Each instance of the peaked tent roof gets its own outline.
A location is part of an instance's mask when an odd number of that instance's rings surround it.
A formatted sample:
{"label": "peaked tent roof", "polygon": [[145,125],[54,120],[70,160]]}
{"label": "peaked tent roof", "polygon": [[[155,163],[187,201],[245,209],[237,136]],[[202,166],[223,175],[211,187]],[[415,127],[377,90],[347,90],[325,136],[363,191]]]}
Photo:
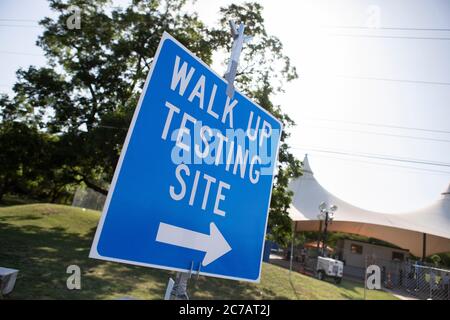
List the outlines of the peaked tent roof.
{"label": "peaked tent roof", "polygon": [[439,200],[427,207],[407,213],[391,214],[375,212],[356,207],[340,199],[329,192],[318,183],[313,174],[306,155],[303,163],[304,175],[290,183],[290,189],[294,192],[293,201],[289,210],[290,217],[296,222],[297,231],[317,231],[319,227],[319,221],[317,216],[319,212],[318,206],[324,201],[331,205],[337,205],[338,209],[334,216],[333,223],[329,226],[329,230],[356,234],[379,239],[409,250],[413,254],[420,257],[423,253],[424,234],[426,234],[426,255],[443,252],[450,252],[450,184]]}

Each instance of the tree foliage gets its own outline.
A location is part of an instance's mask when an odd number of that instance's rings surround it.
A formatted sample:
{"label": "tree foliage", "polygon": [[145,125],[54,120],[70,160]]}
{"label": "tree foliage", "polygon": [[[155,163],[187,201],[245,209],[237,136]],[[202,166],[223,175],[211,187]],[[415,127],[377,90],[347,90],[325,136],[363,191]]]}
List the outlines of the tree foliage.
{"label": "tree foliage", "polygon": [[[32,180],[37,178],[31,171],[40,172],[40,184],[49,184],[48,189],[59,190],[65,186],[82,183],[97,191],[106,194],[137,102],[162,34],[167,31],[207,63],[211,65],[214,52],[229,52],[232,42],[228,25],[229,20],[246,23],[246,33],[254,38],[243,50],[236,82],[239,89],[282,121],[285,129],[282,134],[276,178],[271,201],[269,225],[272,233],[281,239],[290,233],[290,220],[287,215],[291,195],[287,189],[288,179],[300,175],[300,163],[290,152],[287,144],[288,130],[295,123],[277,106],[272,103],[273,95],[282,92],[283,84],[297,77],[296,70],[291,66],[289,58],[283,54],[283,47],[279,39],[268,34],[265,28],[261,5],[254,3],[234,4],[220,9],[218,27],[208,27],[196,15],[185,10],[186,0],[133,0],[127,8],[113,8],[107,0],[49,0],[50,6],[57,14],[57,19],[45,18],[39,23],[46,29],[36,42],[44,51],[49,63],[44,67],[31,67],[17,71],[18,80],[14,87],[15,96],[10,101],[6,96],[0,99],[2,126],[2,144],[9,139],[25,139],[31,135],[37,145],[23,145],[14,159],[1,159],[16,165],[2,167],[2,183],[18,179],[17,172],[21,172]],[[69,29],[65,23],[72,13],[68,10],[73,4],[81,8],[81,29]],[[47,172],[38,171],[38,164],[25,162],[32,153],[47,164]],[[41,155],[38,144],[46,141],[46,155]],[[24,167],[34,168],[25,174]]]}

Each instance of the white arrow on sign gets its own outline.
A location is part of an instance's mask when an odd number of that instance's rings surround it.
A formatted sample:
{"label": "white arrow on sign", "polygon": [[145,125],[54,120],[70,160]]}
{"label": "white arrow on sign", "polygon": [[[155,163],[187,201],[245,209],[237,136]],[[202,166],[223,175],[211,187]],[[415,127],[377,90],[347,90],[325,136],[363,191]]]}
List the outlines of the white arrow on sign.
{"label": "white arrow on sign", "polygon": [[210,223],[210,234],[204,234],[160,222],[156,238],[156,241],[168,244],[205,252],[206,253],[202,262],[202,266],[206,266],[227,253],[232,250],[228,243],[214,223]]}

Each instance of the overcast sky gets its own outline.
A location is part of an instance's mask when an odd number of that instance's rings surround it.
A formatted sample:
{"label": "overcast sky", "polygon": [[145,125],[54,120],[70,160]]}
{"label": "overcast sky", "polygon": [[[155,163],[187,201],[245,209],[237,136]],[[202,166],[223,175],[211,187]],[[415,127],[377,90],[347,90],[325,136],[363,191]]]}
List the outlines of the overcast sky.
{"label": "overcast sky", "polygon": [[[300,160],[308,152],[312,169],[319,182],[330,191],[350,203],[371,210],[389,212],[400,212],[425,206],[438,198],[450,182],[450,33],[450,2],[445,0],[373,0],[327,1],[323,0],[279,1],[261,0],[268,31],[282,40],[287,54],[297,68],[300,78],[286,86],[286,92],[274,98],[297,123],[290,142]],[[42,29],[37,26],[37,21],[51,14],[46,0],[0,0],[0,92],[10,93],[15,79],[15,71],[20,67],[45,64],[45,59],[35,42]],[[237,1],[219,0],[198,0],[194,7],[208,24],[217,23],[219,7]],[[219,74],[223,74],[225,66],[216,62],[213,66]],[[355,154],[365,154],[371,157],[360,157]]]}

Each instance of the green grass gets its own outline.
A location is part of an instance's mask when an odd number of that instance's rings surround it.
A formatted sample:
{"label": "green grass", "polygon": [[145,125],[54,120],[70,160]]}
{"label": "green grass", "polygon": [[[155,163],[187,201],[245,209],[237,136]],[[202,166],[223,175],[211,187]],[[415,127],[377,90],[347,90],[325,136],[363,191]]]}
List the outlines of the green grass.
{"label": "green grass", "polygon": [[[159,299],[163,297],[168,278],[173,277],[174,273],[153,269],[101,261],[88,258],[89,250],[100,214],[99,212],[52,204],[33,204],[0,208],[0,266],[15,268],[20,270],[15,289],[6,299],[113,299],[123,297],[132,297],[140,299]],[[192,299],[363,299],[363,290],[360,284],[344,281],[338,286],[295,273],[290,278],[287,269],[264,263],[260,284],[254,284],[200,276],[198,280],[192,279],[189,285],[189,292]],[[71,290],[66,289],[66,268],[73,264],[80,266],[82,273],[82,290]],[[368,299],[395,299],[392,295],[379,291],[372,291],[368,293]]]}

